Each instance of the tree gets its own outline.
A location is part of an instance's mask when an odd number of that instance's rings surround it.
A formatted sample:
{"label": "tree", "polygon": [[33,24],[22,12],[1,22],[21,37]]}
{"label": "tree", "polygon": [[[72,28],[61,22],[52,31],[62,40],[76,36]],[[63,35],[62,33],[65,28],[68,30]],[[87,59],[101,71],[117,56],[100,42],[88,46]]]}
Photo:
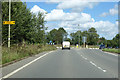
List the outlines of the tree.
{"label": "tree", "polygon": [[70,38],[66,38],[65,41],[69,41],[71,43],[72,42]]}
{"label": "tree", "polygon": [[57,40],[60,45],[62,42],[64,37],[67,36],[67,32],[63,29],[65,28],[60,27],[58,30],[57,35]]}
{"label": "tree", "polygon": [[57,29],[54,29],[50,31],[50,33],[49,40],[50,38],[49,42],[50,40],[53,41],[55,43],[57,43],[57,31],[58,33]]}
{"label": "tree", "polygon": [[[82,31],[84,32],[78,31],[74,33],[71,33],[70,35],[72,39],[72,44],[80,44],[78,43],[83,44],[82,39],[83,36],[87,37],[87,42],[85,42],[89,45],[96,45],[98,40],[99,40],[99,35],[97,33],[96,29],[92,27],[93,28],[91,28],[87,31]],[[79,43],[79,41],[80,41],[80,42]]]}
{"label": "tree", "polygon": [[[11,21],[15,21],[15,24],[13,25],[11,25],[11,32],[10,36],[11,40],[11,44],[22,43],[24,41],[30,43],[43,43],[44,35],[44,30],[43,28],[45,23],[43,14],[42,13],[38,13],[38,15],[36,15],[32,13],[31,13],[29,9],[27,9],[26,4],[27,3],[19,2],[12,2],[11,5]],[[9,3],[7,2],[2,2],[2,21],[9,21],[9,11],[8,13],[9,9],[8,11]],[[2,25],[2,39],[3,43],[2,41],[3,44],[7,44],[8,40],[8,25]]]}
{"label": "tree", "polygon": [[89,45],[96,45],[99,38],[99,34],[98,36],[96,29],[92,27],[92,28],[89,29],[88,32],[89,33],[88,42]]}
{"label": "tree", "polygon": [[114,42],[115,43],[111,45],[114,47],[120,47],[119,43],[120,45],[120,35],[119,34],[115,34],[117,35],[112,39]]}
{"label": "tree", "polygon": [[98,45],[102,44],[102,43],[106,45],[107,44],[107,40],[103,37],[102,37],[100,38],[99,39],[97,43],[100,44]]}
{"label": "tree", "polygon": [[56,29],[51,30],[48,34],[47,37],[49,43],[50,39],[52,41],[56,44],[61,44],[64,39],[64,37],[67,38],[64,36],[67,36],[67,32],[63,29],[65,28],[59,28],[58,30]]}
{"label": "tree", "polygon": [[74,45],[76,44],[75,37],[75,33],[71,33],[70,35],[72,40],[71,39],[71,44],[75,44]]}

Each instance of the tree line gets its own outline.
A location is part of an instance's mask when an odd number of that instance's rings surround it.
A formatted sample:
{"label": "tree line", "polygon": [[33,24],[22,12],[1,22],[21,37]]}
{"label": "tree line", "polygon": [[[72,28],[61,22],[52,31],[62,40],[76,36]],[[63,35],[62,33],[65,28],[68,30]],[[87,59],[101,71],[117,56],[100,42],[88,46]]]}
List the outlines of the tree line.
{"label": "tree line", "polygon": [[[39,12],[37,16],[33,13],[30,12],[30,9],[27,9],[26,3],[20,2],[12,2],[11,5],[11,21],[15,21],[15,24],[10,27],[11,28],[10,31],[11,44],[16,44],[20,43],[19,44],[23,42],[24,41],[31,44],[31,43],[35,44],[33,43],[43,43],[44,35],[45,31],[44,30],[44,25],[46,21],[44,21],[44,17],[42,13]],[[9,2],[2,2],[2,21],[9,21]],[[8,25],[6,25],[2,24],[2,45],[6,45],[8,41]]]}
{"label": "tree line", "polygon": [[103,44],[107,46],[105,47],[119,47],[119,34],[117,34],[112,40],[108,40],[104,38],[106,37],[100,37],[99,34],[98,34],[96,29],[92,27],[85,31],[81,31],[79,30],[75,32],[70,34],[70,38],[67,37],[68,33],[64,30],[65,29],[61,27],[57,30],[58,29],[54,29],[47,33],[47,42],[48,44],[50,40],[51,41],[56,44],[62,44],[62,41],[67,40],[65,41],[70,41],[71,43],[71,45],[75,45],[78,44],[83,45],[83,37],[84,37],[88,38],[86,40],[86,44],[89,45],[99,45]]}
{"label": "tree line", "polygon": [[[93,27],[85,31],[82,31],[78,30],[77,32],[69,34],[70,38],[67,37],[68,35],[67,31],[63,28],[61,27],[58,29],[54,29],[49,32],[48,32],[45,34],[46,27],[45,26],[46,21],[44,19],[45,16],[41,13],[39,12],[36,17],[36,14],[30,12],[30,9],[27,8],[26,3],[20,2],[12,2],[11,5],[11,21],[15,21],[15,24],[13,25],[11,25],[11,33],[10,31],[11,44],[20,44],[25,41],[26,43],[31,44],[37,44],[35,43],[44,44],[49,43],[51,41],[56,44],[60,44],[65,40],[70,41],[72,45],[80,44],[81,45],[83,44],[82,39],[83,36],[85,36],[87,37],[87,41],[86,44],[91,45],[100,45],[102,43],[108,46],[110,46],[114,47],[119,46],[119,34],[116,35],[112,40],[108,40],[103,37],[100,38],[98,33],[97,35],[97,30],[94,28]],[[9,21],[9,3],[7,2],[2,2],[2,21]],[[3,25],[2,23],[2,45],[7,45],[8,39],[8,25]]]}

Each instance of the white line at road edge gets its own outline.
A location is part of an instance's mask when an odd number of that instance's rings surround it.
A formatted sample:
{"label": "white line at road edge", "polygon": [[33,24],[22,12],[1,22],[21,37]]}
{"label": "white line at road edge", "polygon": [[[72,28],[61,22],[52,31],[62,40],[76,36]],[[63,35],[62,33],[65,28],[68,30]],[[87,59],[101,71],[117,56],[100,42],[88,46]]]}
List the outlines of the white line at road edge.
{"label": "white line at road edge", "polygon": [[118,54],[116,54],[108,52],[103,52],[105,53],[116,56],[118,56]]}
{"label": "white line at road edge", "polygon": [[114,53],[107,52],[100,50],[102,52],[115,56],[118,56],[117,52],[116,54]]}
{"label": "white line at road edge", "polygon": [[[51,51],[37,58],[30,62],[19,68],[10,73],[3,77],[1,78],[7,78],[11,76],[24,68],[28,66],[34,62],[45,56],[50,53],[54,51]],[[0,80],[1,80],[1,79],[0,78]]]}

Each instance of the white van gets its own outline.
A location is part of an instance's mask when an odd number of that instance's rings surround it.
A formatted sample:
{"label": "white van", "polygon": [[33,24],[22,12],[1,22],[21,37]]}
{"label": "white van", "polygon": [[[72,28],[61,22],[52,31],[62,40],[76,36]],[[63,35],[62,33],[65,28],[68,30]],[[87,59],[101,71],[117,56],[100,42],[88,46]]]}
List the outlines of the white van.
{"label": "white van", "polygon": [[62,50],[65,49],[70,49],[70,42],[68,41],[63,41],[62,46]]}

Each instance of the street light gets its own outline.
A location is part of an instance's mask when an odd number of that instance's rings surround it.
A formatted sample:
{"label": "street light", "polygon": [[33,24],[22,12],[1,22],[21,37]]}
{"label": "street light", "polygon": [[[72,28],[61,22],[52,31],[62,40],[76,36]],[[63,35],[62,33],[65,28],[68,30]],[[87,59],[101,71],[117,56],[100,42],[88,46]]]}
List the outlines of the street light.
{"label": "street light", "polygon": [[[72,25],[77,25],[79,27],[74,27],[80,30],[79,26],[81,25],[79,24],[74,24]],[[78,43],[80,46],[80,32],[79,35],[79,43]]]}
{"label": "street light", "polygon": [[[80,47],[80,32],[79,34],[79,43],[78,43]],[[79,23],[77,28],[80,29],[79,26],[80,26]]]}

